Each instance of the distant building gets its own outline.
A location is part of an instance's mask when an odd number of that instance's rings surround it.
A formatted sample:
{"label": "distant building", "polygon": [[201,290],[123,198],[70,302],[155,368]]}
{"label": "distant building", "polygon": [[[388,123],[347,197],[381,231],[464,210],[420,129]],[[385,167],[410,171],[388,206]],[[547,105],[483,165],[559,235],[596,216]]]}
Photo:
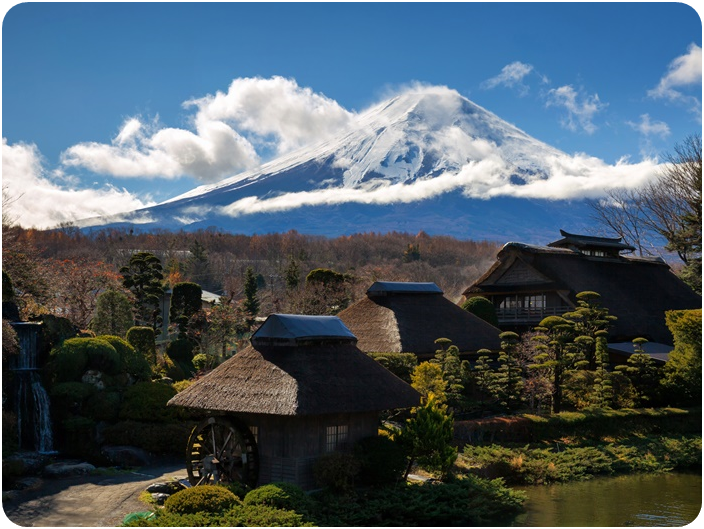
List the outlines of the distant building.
{"label": "distant building", "polygon": [[190,439],[188,472],[192,483],[207,482],[215,476],[220,480],[263,484],[279,481],[294,483],[306,489],[314,488],[313,464],[322,454],[349,449],[359,439],[377,435],[380,410],[411,407],[420,404],[420,394],[357,348],[356,338],[336,316],[306,316],[274,314],[254,333],[249,346],[171,399],[168,404],[206,411],[210,416]]}
{"label": "distant building", "polygon": [[499,329],[463,309],[444,297],[443,291],[434,283],[390,282],[378,281],[367,290],[366,297],[340,312],[338,316],[358,339],[357,346],[364,352],[413,352],[420,358],[432,358],[439,347],[434,341],[439,338],[448,338],[464,353],[476,352],[480,349],[498,350],[500,346]]}
{"label": "distant building", "polygon": [[665,324],[665,310],[702,308],[702,299],[674,274],[666,263],[659,258],[622,255],[623,251],[632,252],[634,248],[622,242],[621,238],[606,238],[571,234],[561,230],[562,238],[545,246],[537,246],[513,242],[507,243],[498,254],[496,263],[463,293],[465,297],[483,296],[494,302],[501,329],[524,330],[534,327],[546,316],[563,314],[576,306],[576,294],[583,291],[595,291],[601,295],[601,304],[618,318],[610,330],[610,341],[623,342],[638,337],[665,344],[672,344],[672,336]]}

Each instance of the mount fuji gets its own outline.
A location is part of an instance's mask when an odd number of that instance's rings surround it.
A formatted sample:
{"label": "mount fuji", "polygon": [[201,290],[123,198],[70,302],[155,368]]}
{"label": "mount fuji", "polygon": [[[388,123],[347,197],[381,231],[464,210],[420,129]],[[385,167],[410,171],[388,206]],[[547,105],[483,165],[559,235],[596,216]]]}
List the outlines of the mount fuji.
{"label": "mount fuji", "polygon": [[[586,229],[590,214],[580,195],[569,190],[575,178],[565,178],[565,168],[570,166],[583,183],[586,169],[574,167],[578,159],[539,141],[447,87],[424,87],[398,95],[358,115],[353,125],[325,141],[279,157],[259,167],[212,184],[201,186],[157,205],[121,215],[80,220],[81,228],[130,225],[146,231],[154,228],[192,231],[212,227],[244,234],[278,232],[294,229],[304,233],[334,236],[370,231],[381,232],[395,231],[418,232],[503,241],[513,239],[541,242],[553,238],[560,228],[577,231]],[[584,189],[598,188],[596,181]]]}

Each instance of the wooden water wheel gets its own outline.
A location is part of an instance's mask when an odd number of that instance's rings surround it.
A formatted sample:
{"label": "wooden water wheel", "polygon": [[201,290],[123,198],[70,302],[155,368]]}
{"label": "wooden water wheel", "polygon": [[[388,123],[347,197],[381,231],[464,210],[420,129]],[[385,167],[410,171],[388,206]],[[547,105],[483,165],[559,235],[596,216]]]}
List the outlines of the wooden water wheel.
{"label": "wooden water wheel", "polygon": [[256,442],[251,432],[247,426],[234,418],[212,417],[204,420],[193,429],[189,438],[187,451],[188,459],[187,469],[189,481],[193,486],[206,484],[239,482],[250,487],[255,487],[258,475],[258,456]]}

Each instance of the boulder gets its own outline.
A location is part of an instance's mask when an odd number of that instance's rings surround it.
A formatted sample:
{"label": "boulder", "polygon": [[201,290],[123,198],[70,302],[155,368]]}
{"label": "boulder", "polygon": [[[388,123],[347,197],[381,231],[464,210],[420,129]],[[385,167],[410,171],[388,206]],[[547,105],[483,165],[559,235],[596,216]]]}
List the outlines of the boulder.
{"label": "boulder", "polygon": [[96,389],[101,390],[105,389],[106,385],[103,379],[103,373],[99,371],[95,370],[87,370],[83,375],[81,381],[84,383],[93,385]]}
{"label": "boulder", "polygon": [[95,470],[95,466],[86,462],[74,463],[76,462],[59,462],[46,466],[44,469],[44,476],[57,478],[78,475],[87,474]]}
{"label": "boulder", "polygon": [[183,484],[176,480],[165,482],[159,482],[153,483],[146,488],[146,491],[150,493],[156,493],[173,494],[185,488]]}
{"label": "boulder", "polygon": [[103,446],[100,452],[114,465],[125,467],[138,467],[150,464],[152,459],[149,453],[143,449],[132,446]]}
{"label": "boulder", "polygon": [[170,497],[170,495],[165,493],[152,493],[151,495],[154,500],[157,504],[158,505],[163,505],[166,500]]}

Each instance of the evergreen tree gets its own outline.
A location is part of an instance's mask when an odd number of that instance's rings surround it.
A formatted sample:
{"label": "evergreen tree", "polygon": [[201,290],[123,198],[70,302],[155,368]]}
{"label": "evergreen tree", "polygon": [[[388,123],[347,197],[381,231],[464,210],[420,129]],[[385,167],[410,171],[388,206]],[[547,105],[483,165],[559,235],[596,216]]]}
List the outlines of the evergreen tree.
{"label": "evergreen tree", "polygon": [[482,349],[477,352],[480,355],[475,364],[472,371],[475,387],[478,389],[480,397],[480,406],[482,413],[487,406],[487,397],[493,401],[498,399],[498,388],[496,384],[496,375],[491,366],[489,354],[492,352],[487,349]]}
{"label": "evergreen tree", "polygon": [[431,394],[422,406],[414,410],[414,416],[408,420],[405,427],[400,436],[400,443],[406,447],[410,455],[409,462],[406,473],[406,478],[415,460],[417,460],[420,466],[431,471],[438,472],[443,480],[447,479],[451,468],[457,457],[457,448],[452,445],[454,434],[454,418],[448,413],[447,406],[438,401],[435,396]]}
{"label": "evergreen tree", "polygon": [[574,311],[565,313],[562,317],[572,323],[576,337],[574,341],[583,356],[586,363],[577,365],[578,369],[585,368],[593,371],[597,368],[596,347],[596,333],[600,331],[608,331],[610,324],[618,318],[609,314],[608,308],[600,306],[601,295],[592,291],[583,291],[576,294],[577,306]]}
{"label": "evergreen tree", "polygon": [[163,321],[161,316],[160,301],[164,291],[162,284],[163,278],[163,271],[160,259],[149,252],[137,252],[131,256],[128,264],[119,270],[123,277],[123,286],[130,290],[134,296],[135,320],[138,325],[147,325],[157,330]]}
{"label": "evergreen tree", "polygon": [[242,306],[248,315],[247,319],[249,328],[254,324],[255,318],[259,312],[260,304],[257,295],[258,289],[256,276],[252,267],[248,267],[245,272],[244,289],[245,299]]}
{"label": "evergreen tree", "polygon": [[132,305],[129,299],[123,292],[109,290],[99,295],[96,302],[96,312],[90,323],[89,327],[97,335],[108,335],[124,337],[129,329],[134,325],[134,316],[132,310]]}
{"label": "evergreen tree", "polygon": [[202,289],[199,284],[188,282],[181,282],[173,286],[169,314],[170,323],[178,325],[179,338],[185,338],[186,331],[189,319],[202,308]]}
{"label": "evergreen tree", "polygon": [[300,283],[300,270],[298,264],[292,254],[289,258],[289,262],[284,274],[285,283],[287,291],[296,290]]}
{"label": "evergreen tree", "polygon": [[422,362],[416,367],[411,375],[411,386],[421,394],[426,401],[432,394],[438,402],[445,402],[445,392],[447,384],[443,377],[442,367],[436,363],[426,362]]}
{"label": "evergreen tree", "polygon": [[662,382],[671,400],[671,404],[690,405],[700,405],[702,397],[702,309],[694,310],[675,310],[666,312],[666,322],[674,338],[674,347],[664,368],[664,377]]}
{"label": "evergreen tree", "polygon": [[501,402],[501,405],[509,409],[515,409],[520,404],[523,385],[522,369],[518,361],[517,354],[520,341],[519,335],[513,332],[508,331],[500,334],[501,344],[501,350],[498,357],[499,367],[495,375],[495,386],[498,390],[498,396]]}
{"label": "evergreen tree", "polygon": [[659,384],[659,378],[656,366],[653,360],[644,350],[642,346],[648,341],[643,338],[637,338],[633,340],[635,352],[628,358],[626,365],[618,365],[615,369],[626,375],[630,380],[636,393],[635,396],[636,406],[644,406],[652,401]]}
{"label": "evergreen tree", "polygon": [[573,343],[575,330],[571,322],[559,316],[549,316],[541,321],[539,326],[535,329],[538,334],[533,338],[539,343],[534,347],[539,352],[533,359],[533,363],[528,367],[543,371],[551,377],[553,385],[552,404],[554,413],[560,413],[562,406],[562,398],[564,386],[568,378],[569,373],[574,367],[575,362],[581,359],[577,356],[578,350]]}
{"label": "evergreen tree", "polygon": [[204,285],[208,288],[212,288],[211,274],[209,261],[207,252],[204,246],[196,239],[189,249],[188,267],[191,280],[201,285]]}
{"label": "evergreen tree", "polygon": [[464,407],[466,398],[464,394],[465,390],[465,385],[469,376],[469,365],[467,361],[460,361],[458,346],[452,345],[451,339],[443,338],[439,338],[434,342],[442,348],[437,350],[435,357],[431,362],[439,365],[442,371],[442,377],[445,383],[445,394],[446,400],[449,406],[454,409],[460,409]]}
{"label": "evergreen tree", "polygon": [[607,332],[603,330],[595,332],[595,346],[597,369],[596,367],[593,389],[591,397],[592,405],[601,408],[607,408],[612,406],[614,395],[613,382],[608,369],[609,365],[609,361],[607,343]]}

